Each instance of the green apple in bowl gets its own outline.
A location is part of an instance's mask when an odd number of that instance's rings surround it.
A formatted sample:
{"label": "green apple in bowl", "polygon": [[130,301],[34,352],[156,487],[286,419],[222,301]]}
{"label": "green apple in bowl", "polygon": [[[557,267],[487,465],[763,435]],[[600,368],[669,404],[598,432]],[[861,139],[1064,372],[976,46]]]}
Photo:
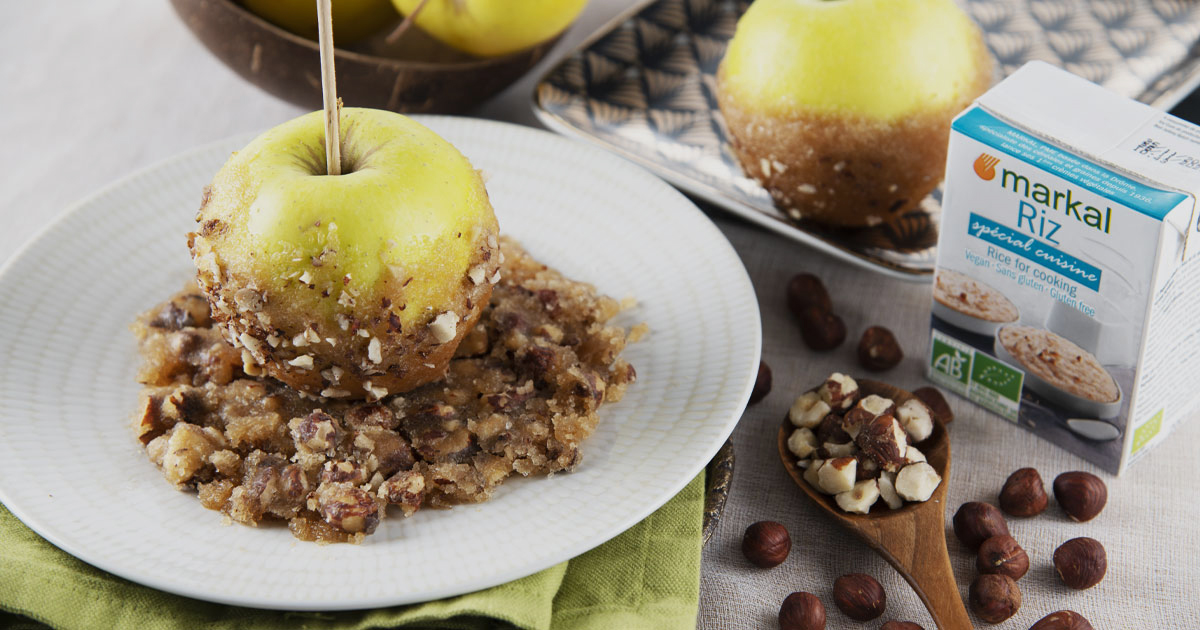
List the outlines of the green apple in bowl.
{"label": "green apple in bowl", "polygon": [[200,284],[209,301],[218,327],[229,342],[242,349],[245,370],[252,375],[260,370],[312,395],[379,398],[441,378],[455,348],[481,314],[499,277],[498,226],[479,172],[449,143],[407,116],[379,110],[348,108],[340,112],[342,175],[326,175],[323,112],[310,113],[268,130],[228,160],[207,189],[189,244]]}
{"label": "green apple in bowl", "polygon": [[[399,17],[389,0],[334,0],[331,4],[332,22],[335,43],[339,45],[353,44],[394,24]],[[313,0],[243,0],[244,6],[252,12],[286,30],[314,41],[318,39],[317,3]]]}
{"label": "green apple in bowl", "polygon": [[747,174],[758,180],[771,194],[777,206],[792,218],[845,226],[865,226],[893,220],[917,204],[940,182],[944,170],[950,120],[990,85],[994,68],[978,27],[950,0],[757,0],[742,16],[718,72],[718,101],[733,140],[733,148]]}
{"label": "green apple in bowl", "polygon": [[524,0],[517,2],[510,0],[429,0],[422,5],[423,0],[392,0],[397,10],[407,16],[420,9],[415,18],[415,23],[424,31],[445,44],[478,57],[497,57],[524,50],[555,37],[566,29],[578,16],[588,0]]}

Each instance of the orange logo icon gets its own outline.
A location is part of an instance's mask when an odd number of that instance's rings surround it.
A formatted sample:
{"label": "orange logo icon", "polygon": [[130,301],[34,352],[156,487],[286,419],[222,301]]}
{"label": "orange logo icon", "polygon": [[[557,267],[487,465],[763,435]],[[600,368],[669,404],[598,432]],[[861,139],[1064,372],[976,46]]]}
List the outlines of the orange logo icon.
{"label": "orange logo icon", "polygon": [[999,158],[983,153],[973,162],[974,172],[982,179],[986,181],[992,180],[996,176],[995,167],[999,163]]}

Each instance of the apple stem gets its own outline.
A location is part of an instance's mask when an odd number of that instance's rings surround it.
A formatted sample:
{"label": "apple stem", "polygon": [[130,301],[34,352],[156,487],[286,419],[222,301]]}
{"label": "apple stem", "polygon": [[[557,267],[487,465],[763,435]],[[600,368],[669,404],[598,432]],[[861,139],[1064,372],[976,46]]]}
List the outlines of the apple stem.
{"label": "apple stem", "polygon": [[385,38],[385,42],[389,44],[395,43],[412,25],[419,14],[430,0],[422,0],[406,18],[390,33]]}
{"label": "apple stem", "polygon": [[325,141],[328,175],[341,175],[340,137],[340,117],[341,101],[337,96],[334,58],[334,46],[332,29],[331,0],[317,0],[318,26],[323,103],[325,123]]}

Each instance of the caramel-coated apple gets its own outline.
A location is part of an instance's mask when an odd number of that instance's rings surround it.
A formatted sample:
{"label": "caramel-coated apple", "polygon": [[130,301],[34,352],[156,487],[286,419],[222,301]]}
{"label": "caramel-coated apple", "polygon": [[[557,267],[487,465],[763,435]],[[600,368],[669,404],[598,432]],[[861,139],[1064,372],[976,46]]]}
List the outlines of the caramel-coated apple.
{"label": "caramel-coated apple", "polygon": [[794,219],[841,226],[867,226],[891,221],[916,205],[942,180],[951,119],[989,86],[993,67],[979,28],[950,0],[756,0],[743,15],[718,71],[718,101],[744,172],[767,188],[778,208]]}
{"label": "caramel-coated apple", "polygon": [[189,243],[200,286],[209,300],[217,327],[231,344],[242,349],[244,368],[251,376],[262,372],[312,396],[381,398],[441,378],[456,348],[482,312],[499,277],[498,226],[481,177],[466,158],[448,142],[410,118],[386,111],[348,108],[340,112],[342,175],[326,175],[323,112],[309,113],[267,131],[229,159],[206,190]]}

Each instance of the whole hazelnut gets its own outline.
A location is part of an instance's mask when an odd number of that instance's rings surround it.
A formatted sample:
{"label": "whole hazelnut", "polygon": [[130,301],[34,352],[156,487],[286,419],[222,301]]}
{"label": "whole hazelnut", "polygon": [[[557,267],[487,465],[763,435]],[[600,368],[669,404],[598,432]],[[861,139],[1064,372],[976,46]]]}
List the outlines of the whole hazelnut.
{"label": "whole hazelnut", "polygon": [[880,627],[880,630],[924,630],[924,628],[915,622],[901,621],[888,621]]}
{"label": "whole hazelnut", "polygon": [[904,354],[894,335],[889,329],[879,326],[873,326],[866,329],[861,337],[857,350],[857,354],[860,365],[866,370],[876,372],[888,370],[899,364],[903,358]]}
{"label": "whole hazelnut", "polygon": [[1094,630],[1089,621],[1081,615],[1073,611],[1065,610],[1052,613],[1043,618],[1034,624],[1029,630]]}
{"label": "whole hazelnut", "polygon": [[1010,534],[1004,517],[996,507],[986,503],[978,502],[969,502],[962,505],[953,517],[953,528],[956,536],[964,545],[973,550],[977,550],[984,541],[994,536]]}
{"label": "whole hazelnut", "polygon": [[1021,591],[1014,580],[1006,575],[992,574],[985,574],[977,577],[969,587],[969,601],[972,608],[978,617],[986,622],[994,624],[999,623],[1013,616],[1020,608],[1022,601]]}
{"label": "whole hazelnut", "polygon": [[1029,560],[1027,554],[1013,537],[1006,535],[999,535],[985,540],[979,548],[977,558],[977,569],[984,574],[997,574],[1006,575],[1014,580],[1018,580],[1025,575],[1029,568]]}
{"label": "whole hazelnut", "polygon": [[771,568],[777,566],[785,561],[790,553],[791,543],[788,531],[782,524],[772,521],[761,521],[753,524],[746,529],[742,543],[742,551],[746,558],[753,564],[762,568]]}
{"label": "whole hazelnut", "polygon": [[870,575],[859,573],[854,573],[841,576],[835,580],[833,591],[835,605],[847,616],[858,621],[866,621],[877,618],[884,613],[886,606],[886,595],[881,585]]}
{"label": "whole hazelnut", "polygon": [[1079,471],[1061,473],[1053,482],[1053,489],[1056,500],[1070,518],[1080,522],[1088,521],[1096,517],[1104,508],[1107,500],[1107,489],[1105,483],[1098,477],[1090,473]]}
{"label": "whole hazelnut", "polygon": [[1048,499],[1041,476],[1035,468],[1021,468],[1010,475],[1004,484],[999,496],[999,505],[1003,511],[1013,516],[1024,517],[1034,516],[1045,510],[1048,504]]}
{"label": "whole hazelnut", "polygon": [[772,387],[772,372],[768,365],[761,360],[755,382],[752,389],[748,404],[752,405],[760,401],[768,395]]}
{"label": "whole hazelnut", "polygon": [[1072,589],[1081,590],[1090,588],[1101,582],[1106,573],[1107,562],[1105,549],[1099,541],[1085,536],[1066,541],[1055,550],[1053,558],[1055,568],[1063,583]]}
{"label": "whole hazelnut", "polygon": [[821,280],[812,274],[801,273],[792,277],[788,282],[786,294],[788,308],[794,315],[799,316],[807,307],[814,306],[824,311],[832,311],[832,303],[829,295]]}
{"label": "whole hazelnut", "polygon": [[808,306],[797,316],[803,341],[810,349],[818,351],[825,351],[834,349],[842,343],[846,336],[846,326],[840,317],[830,311],[814,306]]}
{"label": "whole hazelnut", "polygon": [[948,424],[954,421],[954,414],[949,404],[940,390],[935,387],[927,386],[916,389],[912,393],[925,404],[931,410],[932,414],[944,424]]}
{"label": "whole hazelnut", "polygon": [[815,595],[805,592],[793,592],[784,599],[779,612],[779,623],[781,630],[823,630],[826,626],[826,614],[824,606]]}

